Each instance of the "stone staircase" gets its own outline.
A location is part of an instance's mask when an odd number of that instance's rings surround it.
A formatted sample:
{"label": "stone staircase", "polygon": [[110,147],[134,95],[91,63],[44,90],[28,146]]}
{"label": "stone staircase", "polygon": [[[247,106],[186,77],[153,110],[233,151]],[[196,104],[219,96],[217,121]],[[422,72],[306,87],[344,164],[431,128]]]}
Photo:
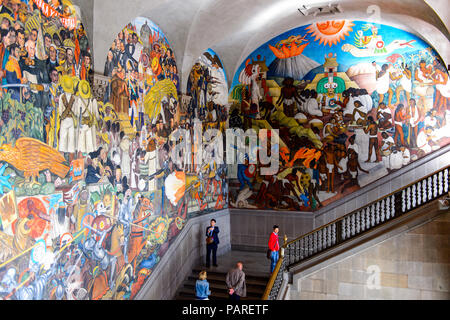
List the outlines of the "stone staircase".
{"label": "stone staircase", "polygon": [[[225,281],[227,272],[225,272],[220,270],[206,269],[199,267],[192,269],[192,272],[180,287],[174,299],[177,300],[195,300],[195,285],[198,275],[201,270],[207,270],[207,277],[210,287],[211,294],[209,297],[210,300],[228,300],[228,295]],[[255,274],[248,274],[244,266],[244,271],[246,274],[247,297],[240,299],[243,300],[261,300],[262,297],[267,284],[269,280],[269,275]]]}

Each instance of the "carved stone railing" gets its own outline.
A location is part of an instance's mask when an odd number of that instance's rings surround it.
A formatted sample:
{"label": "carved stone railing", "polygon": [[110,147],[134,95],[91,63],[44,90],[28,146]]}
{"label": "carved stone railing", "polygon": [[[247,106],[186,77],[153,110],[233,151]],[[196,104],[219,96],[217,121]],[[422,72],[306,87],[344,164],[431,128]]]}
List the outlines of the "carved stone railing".
{"label": "carved stone railing", "polygon": [[283,274],[287,272],[289,268],[341,244],[354,239],[379,226],[405,215],[414,210],[446,194],[449,190],[449,181],[450,167],[448,166],[433,173],[371,203],[296,239],[285,243],[280,250],[280,258],[267,286],[263,299],[268,300],[274,300],[279,298],[280,289],[285,278]]}

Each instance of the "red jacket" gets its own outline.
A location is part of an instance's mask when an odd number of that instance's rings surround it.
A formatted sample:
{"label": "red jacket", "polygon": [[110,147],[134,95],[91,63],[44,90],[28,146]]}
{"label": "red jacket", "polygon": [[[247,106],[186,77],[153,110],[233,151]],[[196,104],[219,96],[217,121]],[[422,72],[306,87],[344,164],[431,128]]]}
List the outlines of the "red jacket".
{"label": "red jacket", "polygon": [[280,248],[278,238],[278,234],[275,234],[273,231],[272,234],[270,236],[269,243],[268,243],[270,251],[278,251]]}

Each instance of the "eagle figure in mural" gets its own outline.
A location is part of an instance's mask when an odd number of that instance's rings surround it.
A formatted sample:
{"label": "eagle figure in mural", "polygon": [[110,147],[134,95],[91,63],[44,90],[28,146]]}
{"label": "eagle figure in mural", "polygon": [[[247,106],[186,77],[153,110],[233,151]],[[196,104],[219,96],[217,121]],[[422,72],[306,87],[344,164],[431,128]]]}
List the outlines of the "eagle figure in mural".
{"label": "eagle figure in mural", "polygon": [[395,40],[387,45],[385,45],[384,41],[380,40],[375,42],[373,46],[369,45],[362,47],[358,47],[347,43],[342,46],[342,51],[347,52],[351,54],[356,57],[382,56],[383,56],[391,53],[401,48],[408,47],[412,48],[414,45],[410,44],[416,40],[405,41],[407,40]]}
{"label": "eagle figure in mural", "polygon": [[31,185],[39,184],[36,180],[38,177],[40,172],[47,169],[52,173],[62,178],[66,176],[70,168],[62,163],[66,161],[66,160],[57,150],[42,142],[34,138],[22,137],[17,140],[14,147],[10,144],[5,144],[0,147],[0,161],[5,161],[24,173],[25,182],[29,182],[32,178]]}
{"label": "eagle figure in mural", "polygon": [[[388,44],[386,44],[382,37],[378,32],[378,27],[374,25],[370,24],[366,24],[361,28],[363,29],[356,32],[354,45],[347,43],[342,46],[342,51],[347,52],[351,54],[356,57],[383,56],[391,53],[397,50],[406,47],[414,48],[412,44],[416,40],[411,40],[409,41],[396,39]],[[370,35],[364,35],[364,31],[369,31],[367,30],[371,30],[372,34]]]}

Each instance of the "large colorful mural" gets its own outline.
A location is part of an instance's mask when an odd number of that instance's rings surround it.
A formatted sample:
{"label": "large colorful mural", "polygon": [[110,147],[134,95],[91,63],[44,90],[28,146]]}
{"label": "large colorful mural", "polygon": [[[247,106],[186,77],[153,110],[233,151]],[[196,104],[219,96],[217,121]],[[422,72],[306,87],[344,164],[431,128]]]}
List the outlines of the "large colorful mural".
{"label": "large colorful mural", "polygon": [[230,127],[261,129],[279,129],[280,145],[280,168],[276,175],[262,176],[258,165],[247,162],[233,167],[230,176],[230,203],[233,207],[267,209],[313,211],[332,202],[449,143],[450,139],[449,81],[448,72],[436,52],[421,39],[407,32],[385,25],[377,25],[362,21],[338,20],[319,22],[293,29],[272,39],[253,52],[241,65],[234,77],[230,93]]}
{"label": "large colorful mural", "polygon": [[[212,49],[207,49],[197,60],[194,64],[188,78],[186,93],[183,99],[182,110],[183,123],[185,124],[185,129],[190,131],[188,136],[194,137],[194,128],[195,124],[202,124],[199,133],[205,138],[206,132],[211,129],[219,130],[223,137],[214,137],[210,142],[204,141],[203,144],[204,156],[201,164],[197,165],[185,165],[185,171],[188,179],[199,176],[203,179],[206,179],[204,184],[200,186],[200,193],[197,192],[194,196],[198,201],[198,208],[202,211],[208,207],[216,209],[221,209],[227,207],[228,199],[228,189],[227,176],[228,168],[225,163],[218,163],[209,155],[211,147],[215,145],[218,139],[225,139],[225,130],[227,126],[228,114],[228,87],[225,72],[219,57]],[[192,157],[194,156],[196,150],[193,150]]]}
{"label": "large colorful mural", "polygon": [[175,135],[178,128],[193,132],[194,123],[204,121],[199,134],[210,128],[224,128],[228,116],[226,79],[220,61],[214,53],[202,55],[199,69],[195,69],[208,90],[204,117],[192,117],[188,110],[189,95],[181,95],[175,55],[162,31],[148,19],[136,18],[117,35],[108,53],[104,74],[109,80],[105,96],[100,99],[94,98],[91,83],[90,51],[82,24],[69,1],[2,1],[0,58],[3,62],[0,74],[2,78],[0,114],[0,295],[5,300],[40,299],[62,300],[133,299],[190,216],[228,207],[227,167],[217,163],[208,154],[208,147],[216,144],[217,140],[199,141],[206,150],[198,162],[189,162],[196,151],[191,149],[180,155],[182,163],[173,160],[174,147],[180,137]]}
{"label": "large colorful mural", "polygon": [[[201,55],[193,66],[182,94],[175,55],[162,30],[148,19],[136,18],[121,31],[111,45],[104,68],[108,83],[104,97],[93,97],[91,57],[86,34],[74,6],[68,1],[0,0],[0,81],[0,297],[6,300],[39,299],[63,300],[133,299],[190,217],[231,206],[238,207],[313,211],[447,144],[450,140],[448,100],[449,94],[448,74],[436,53],[419,38],[392,27],[357,21],[328,21],[294,29],[273,39],[250,55],[236,73],[229,91],[223,66],[217,54],[211,48]],[[260,167],[247,162],[234,166],[217,162],[217,146],[223,146],[224,134],[205,138],[211,128],[223,133],[227,126],[232,128],[279,129],[281,167],[274,176],[260,175]],[[190,148],[176,149],[182,141],[192,143]]]}

